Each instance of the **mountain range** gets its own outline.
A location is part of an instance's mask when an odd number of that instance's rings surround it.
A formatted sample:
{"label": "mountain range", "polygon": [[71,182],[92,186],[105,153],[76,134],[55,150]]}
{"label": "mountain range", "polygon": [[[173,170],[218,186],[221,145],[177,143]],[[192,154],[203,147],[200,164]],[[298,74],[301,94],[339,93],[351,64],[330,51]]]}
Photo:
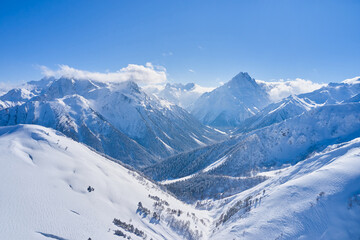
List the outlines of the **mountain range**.
{"label": "mountain range", "polygon": [[56,129],[78,141],[83,142],[97,150],[137,168],[150,165],[165,157],[206,145],[224,137],[224,135],[210,127],[204,126],[183,109],[162,99],[152,98],[146,94],[133,82],[110,83],[88,80],[64,78],[57,79],[45,79],[38,82],[27,83],[24,88],[14,89],[0,97],[2,109],[0,113],[0,124],[4,126],[19,124],[36,124]]}
{"label": "mountain range", "polygon": [[0,95],[0,175],[1,196],[7,196],[0,199],[0,238],[13,239],[205,239],[358,239],[360,233],[360,78],[322,85],[314,91],[288,96],[275,103],[269,86],[250,77],[247,73],[241,72],[228,82],[215,89],[204,89],[195,84],[170,84],[160,87],[139,86],[132,81],[112,82],[64,77],[31,81]]}

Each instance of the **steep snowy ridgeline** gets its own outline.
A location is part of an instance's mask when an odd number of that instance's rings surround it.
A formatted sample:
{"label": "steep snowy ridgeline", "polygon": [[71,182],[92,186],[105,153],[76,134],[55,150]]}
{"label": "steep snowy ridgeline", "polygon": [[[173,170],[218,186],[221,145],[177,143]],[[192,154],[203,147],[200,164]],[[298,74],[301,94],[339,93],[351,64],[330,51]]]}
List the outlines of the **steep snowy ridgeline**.
{"label": "steep snowy ridgeline", "polygon": [[270,103],[268,96],[264,89],[262,88],[246,73],[241,72],[228,82],[212,91],[212,92],[203,94],[195,103],[191,111],[192,114],[203,123],[212,126],[225,128],[237,126],[242,121],[256,114],[264,107]]}
{"label": "steep snowy ridgeline", "polygon": [[160,98],[164,99],[185,109],[190,109],[194,103],[200,96],[206,92],[209,92],[213,90],[213,88],[202,87],[198,85],[193,83],[183,84],[172,84],[168,83],[164,86],[148,86],[144,88],[144,91],[150,94],[153,94]]}
{"label": "steep snowy ridgeline", "polygon": [[103,152],[110,156],[135,167],[139,167],[148,166],[156,162],[156,158],[148,153],[144,148],[133,140],[129,138],[111,124],[105,120],[105,118],[93,110],[89,105],[88,101],[79,95],[70,95],[63,98],[58,98],[48,101],[40,97],[35,98],[21,105],[6,109],[0,110],[0,125],[15,125],[20,123],[27,124],[36,124],[57,129],[73,139],[84,143],[92,147],[98,151]]}
{"label": "steep snowy ridgeline", "polygon": [[[179,179],[165,183],[170,190],[181,199],[194,201],[197,197],[204,198],[216,198],[222,194],[227,195],[235,192],[244,190],[243,186],[250,187],[265,179],[259,179],[257,174],[272,169],[279,169],[289,164],[294,164],[300,161],[313,152],[323,149],[327,145],[348,140],[360,136],[360,103],[350,103],[349,104],[331,105],[320,107],[293,118],[234,138],[217,144],[172,157],[143,171],[156,180]],[[242,186],[237,189],[231,184],[227,187],[222,186],[218,191],[219,186],[211,182],[214,178],[218,183],[218,179],[212,176],[220,176],[232,181],[244,182]],[[200,194],[198,181],[206,182],[208,180],[206,184],[212,190],[206,190],[213,195]],[[188,200],[189,195],[194,194]],[[182,191],[187,188],[187,192]]]}
{"label": "steep snowy ridgeline", "polygon": [[360,84],[336,83],[329,83],[328,85],[312,92],[286,98],[279,102],[270,104],[254,116],[245,120],[245,121],[241,123],[238,129],[232,133],[235,134],[246,132],[280,122],[286,119],[293,117],[317,107],[332,104],[339,104],[351,98],[360,93]]}
{"label": "steep snowy ridgeline", "polygon": [[272,177],[255,187],[234,196],[217,201],[212,207],[211,213],[215,219],[211,238],[216,239],[310,239],[325,239],[329,240],[348,239],[358,239],[360,235],[360,137],[349,142],[329,147],[322,152],[311,157],[291,167],[268,174]]}
{"label": "steep snowy ridgeline", "polygon": [[7,127],[0,127],[0,187],[1,191],[0,204],[0,239],[7,239],[90,239],[124,239],[120,236],[114,236],[115,230],[118,235],[125,234],[133,239],[166,239],[200,239],[201,234],[206,240],[210,221],[206,212],[194,209],[190,206],[184,204],[162,190],[155,184],[149,181],[139,174],[92,151],[84,145],[76,142],[51,129],[35,125],[18,125]]}
{"label": "steep snowy ridgeline", "polygon": [[[147,166],[163,157],[167,157],[183,151],[194,149],[224,138],[224,135],[209,127],[204,126],[183,109],[164,100],[153,99],[148,96],[133,82],[109,83],[86,80],[77,80],[66,78],[52,79],[48,84],[44,84],[40,81],[29,84],[30,86],[45,87],[41,90],[37,90],[38,95],[19,105],[0,111],[1,125],[8,125],[22,123],[34,123],[57,129],[79,141],[85,142],[96,149],[116,158],[123,155],[122,150],[127,151],[128,155],[142,154],[145,150],[133,151],[134,147],[128,147],[129,140],[121,146],[123,137],[117,138],[108,136],[109,134],[126,135],[137,142],[149,153],[137,158],[139,163],[126,162],[136,167]],[[44,104],[49,109],[43,113],[47,116],[39,116],[39,110]],[[91,121],[84,121],[88,118],[87,113],[92,114]],[[86,132],[79,131],[85,124]],[[67,126],[67,120],[71,121],[72,125]],[[98,125],[106,125],[105,130]],[[109,131],[110,126],[116,133]],[[93,140],[88,140],[88,135],[90,135]],[[118,142],[117,147],[112,142]],[[149,159],[142,163],[142,159]],[[67,130],[72,127],[74,131]],[[66,124],[57,125],[62,122]],[[68,99],[78,99],[73,101]]]}

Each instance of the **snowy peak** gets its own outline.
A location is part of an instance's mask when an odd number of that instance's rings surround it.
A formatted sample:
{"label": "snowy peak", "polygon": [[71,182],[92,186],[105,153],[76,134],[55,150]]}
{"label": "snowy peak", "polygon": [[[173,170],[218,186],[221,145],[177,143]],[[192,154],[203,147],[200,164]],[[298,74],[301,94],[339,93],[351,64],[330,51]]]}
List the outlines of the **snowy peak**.
{"label": "snowy peak", "polygon": [[191,113],[204,124],[221,128],[228,128],[238,126],[243,121],[259,112],[264,107],[270,103],[269,97],[265,90],[260,87],[253,78],[250,77],[248,73],[241,72],[227,83],[217,88],[211,92],[203,94],[195,103]]}
{"label": "snowy peak", "polygon": [[0,97],[1,100],[3,101],[7,101],[20,102],[28,100],[33,97],[35,96],[32,92],[26,89],[19,88],[15,88],[7,92],[7,93]]}
{"label": "snowy peak", "polygon": [[229,81],[226,85],[234,87],[245,88],[247,88],[251,86],[256,87],[254,88],[258,87],[257,82],[256,84],[255,79],[251,78],[249,74],[246,72],[241,72],[238,74]]}
{"label": "snowy peak", "polygon": [[9,91],[0,97],[0,110],[22,104],[35,96],[33,92],[29,91],[28,89],[20,88],[16,88]]}

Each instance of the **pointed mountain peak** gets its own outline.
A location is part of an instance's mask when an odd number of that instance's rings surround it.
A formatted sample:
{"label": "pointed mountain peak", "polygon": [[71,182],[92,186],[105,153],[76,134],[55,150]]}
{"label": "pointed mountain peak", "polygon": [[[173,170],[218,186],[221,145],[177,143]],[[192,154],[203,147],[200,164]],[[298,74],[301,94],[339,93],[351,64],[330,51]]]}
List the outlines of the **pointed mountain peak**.
{"label": "pointed mountain peak", "polygon": [[251,79],[250,75],[246,72],[242,72],[238,73],[235,77],[232,78],[237,80],[238,78],[239,80],[242,79]]}
{"label": "pointed mountain peak", "polygon": [[127,81],[126,85],[127,87],[128,88],[132,90],[134,90],[134,91],[139,93],[140,91],[140,87],[133,81]]}
{"label": "pointed mountain peak", "polygon": [[140,86],[139,88],[138,84],[133,81],[129,80],[130,81],[120,82],[110,82],[109,85],[112,90],[112,91],[116,91],[132,93],[140,93],[142,92]]}
{"label": "pointed mountain peak", "polygon": [[259,86],[256,82],[255,79],[251,78],[249,74],[246,72],[241,72],[234,77],[226,84],[224,84],[228,87],[237,88],[243,89],[244,88],[259,88]]}
{"label": "pointed mountain peak", "polygon": [[257,82],[256,84],[255,79],[251,78],[249,74],[246,72],[241,72],[238,74],[229,81],[228,84],[230,84],[232,86],[248,86],[249,84],[252,85],[257,85]]}

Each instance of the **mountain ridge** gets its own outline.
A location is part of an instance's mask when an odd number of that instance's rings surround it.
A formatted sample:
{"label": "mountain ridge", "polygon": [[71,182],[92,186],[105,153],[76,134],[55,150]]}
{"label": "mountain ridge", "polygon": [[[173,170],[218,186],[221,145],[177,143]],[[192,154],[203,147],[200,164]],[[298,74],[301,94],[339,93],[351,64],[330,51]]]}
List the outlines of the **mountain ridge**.
{"label": "mountain ridge", "polygon": [[[40,82],[41,87],[46,85],[45,89],[36,90],[38,94],[21,102],[15,102],[10,106],[0,111],[1,125],[6,125],[22,123],[34,123],[57,129],[75,139],[86,143],[98,150],[106,153],[115,158],[120,158],[126,163],[131,165],[131,161],[135,161],[132,166],[141,167],[154,163],[162,158],[208,144],[219,139],[223,139],[225,135],[201,124],[182,108],[162,100],[154,99],[145,94],[134,82],[108,83],[84,79],[78,80],[67,78],[49,79],[48,83]],[[33,89],[37,82],[33,82],[28,88]],[[135,154],[140,160],[136,161],[131,155]],[[118,146],[114,148],[112,141]],[[119,154],[115,150],[119,148]]]}

